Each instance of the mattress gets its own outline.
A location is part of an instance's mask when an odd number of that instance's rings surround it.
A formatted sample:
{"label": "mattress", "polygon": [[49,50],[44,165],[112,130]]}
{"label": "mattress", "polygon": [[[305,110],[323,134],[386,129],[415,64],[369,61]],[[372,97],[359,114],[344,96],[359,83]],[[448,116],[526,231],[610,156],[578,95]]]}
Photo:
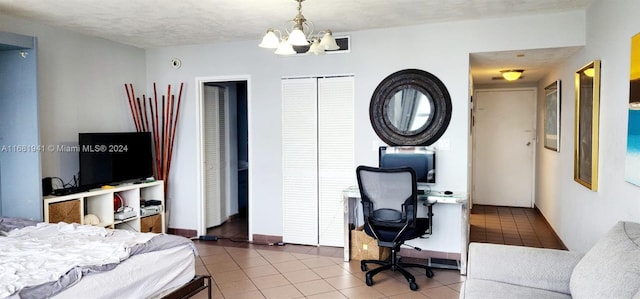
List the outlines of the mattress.
{"label": "mattress", "polygon": [[132,232],[124,230],[109,230],[104,228],[73,224],[26,223],[0,217],[0,231],[3,235],[0,240],[0,297],[19,298],[42,298],[56,294],[54,298],[148,298],[157,297],[179,287],[192,280],[195,275],[195,257],[197,253],[192,242],[186,238],[170,235]]}
{"label": "mattress", "polygon": [[75,285],[52,297],[57,299],[74,298],[156,298],[190,281],[195,275],[195,259],[193,249],[189,246],[180,246],[159,251],[150,252],[133,256],[122,262],[112,270],[85,276]]}

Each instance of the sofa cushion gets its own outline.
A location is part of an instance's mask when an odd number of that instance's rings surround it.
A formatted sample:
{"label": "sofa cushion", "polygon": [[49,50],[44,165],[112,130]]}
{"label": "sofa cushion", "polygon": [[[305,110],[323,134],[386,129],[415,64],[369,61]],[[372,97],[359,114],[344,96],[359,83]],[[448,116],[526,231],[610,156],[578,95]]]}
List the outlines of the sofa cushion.
{"label": "sofa cushion", "polygon": [[631,298],[639,292],[640,288],[640,224],[631,222],[618,222],[609,232],[592,247],[575,267],[570,280],[570,288],[573,298]]}
{"label": "sofa cushion", "polygon": [[489,298],[494,299],[511,299],[515,298],[522,299],[538,299],[542,298],[549,299],[563,298],[561,299],[571,298],[571,296],[566,294],[537,288],[528,287],[481,279],[469,279],[464,282],[461,292],[460,298],[469,299],[485,299]]}

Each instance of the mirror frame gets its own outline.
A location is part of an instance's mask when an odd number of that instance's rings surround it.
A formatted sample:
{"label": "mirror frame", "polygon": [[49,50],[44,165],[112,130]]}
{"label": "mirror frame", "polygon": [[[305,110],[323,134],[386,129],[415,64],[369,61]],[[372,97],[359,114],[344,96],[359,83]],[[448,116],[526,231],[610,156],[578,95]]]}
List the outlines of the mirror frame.
{"label": "mirror frame", "polygon": [[[437,77],[430,73],[419,69],[404,69],[391,74],[382,80],[373,93],[370,104],[369,111],[370,120],[373,128],[377,135],[386,143],[391,146],[406,145],[422,145],[427,146],[432,144],[440,138],[446,130],[449,124],[451,118],[452,106],[450,95],[446,87]],[[428,121],[428,125],[421,130],[407,134],[402,133],[391,123],[387,117],[387,105],[397,92],[407,87],[416,89],[428,97],[432,101],[433,107],[432,115]]]}
{"label": "mirror frame", "polygon": [[[593,191],[597,191],[598,175],[599,133],[599,110],[600,78],[600,60],[594,60],[578,70],[575,74],[575,128],[574,141],[574,180]],[[592,86],[585,86],[580,78],[587,77],[592,78]],[[594,73],[592,77],[585,74],[585,70],[593,68]]]}

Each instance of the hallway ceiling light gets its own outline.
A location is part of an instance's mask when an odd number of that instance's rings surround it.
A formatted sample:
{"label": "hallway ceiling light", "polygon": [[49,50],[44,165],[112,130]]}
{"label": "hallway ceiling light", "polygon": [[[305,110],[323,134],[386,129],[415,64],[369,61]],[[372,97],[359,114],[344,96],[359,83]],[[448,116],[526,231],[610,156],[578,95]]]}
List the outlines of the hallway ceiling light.
{"label": "hallway ceiling light", "polygon": [[510,70],[504,70],[500,71],[504,79],[508,81],[514,81],[519,79],[524,71],[525,70],[519,69],[514,69]]}
{"label": "hallway ceiling light", "polygon": [[279,55],[290,55],[298,53],[293,48],[293,46],[309,46],[309,50],[305,53],[320,55],[325,53],[325,50],[337,50],[340,48],[337,44],[331,30],[327,30],[321,31],[314,35],[314,28],[313,23],[305,18],[302,13],[301,3],[305,0],[293,0],[298,2],[297,14],[295,18],[286,22],[285,27],[286,35],[283,35],[281,31],[269,28],[258,46],[263,48],[276,49],[275,53]]}
{"label": "hallway ceiling light", "polygon": [[594,77],[595,71],[595,69],[593,68],[589,68],[584,70],[584,74],[589,77]]}

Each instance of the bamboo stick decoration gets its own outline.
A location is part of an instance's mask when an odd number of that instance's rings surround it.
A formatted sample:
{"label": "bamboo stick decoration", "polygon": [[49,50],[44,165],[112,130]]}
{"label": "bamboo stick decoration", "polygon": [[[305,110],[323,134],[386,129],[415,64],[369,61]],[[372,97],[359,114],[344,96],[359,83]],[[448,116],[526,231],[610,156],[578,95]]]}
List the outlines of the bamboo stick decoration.
{"label": "bamboo stick decoration", "polygon": [[167,181],[169,176],[169,172],[173,154],[173,150],[180,110],[182,94],[184,83],[181,83],[177,97],[177,104],[175,100],[175,95],[171,95],[171,84],[167,88],[167,94],[161,96],[161,104],[159,102],[156,84],[154,81],[153,86],[153,99],[150,95],[148,99],[143,93],[142,98],[136,98],[132,83],[126,84],[125,85],[129,106],[135,127],[137,132],[150,132],[153,140],[154,164],[155,178],[159,180],[165,180],[165,190],[168,185]]}

